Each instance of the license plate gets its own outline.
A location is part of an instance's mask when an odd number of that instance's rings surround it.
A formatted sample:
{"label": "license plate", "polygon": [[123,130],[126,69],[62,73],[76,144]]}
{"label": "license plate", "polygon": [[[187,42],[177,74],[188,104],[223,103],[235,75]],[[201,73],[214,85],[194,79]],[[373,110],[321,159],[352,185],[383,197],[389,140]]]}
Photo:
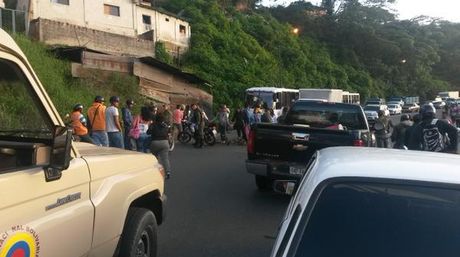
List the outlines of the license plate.
{"label": "license plate", "polygon": [[306,169],[306,167],[289,167],[289,173],[292,175],[303,175],[305,173]]}

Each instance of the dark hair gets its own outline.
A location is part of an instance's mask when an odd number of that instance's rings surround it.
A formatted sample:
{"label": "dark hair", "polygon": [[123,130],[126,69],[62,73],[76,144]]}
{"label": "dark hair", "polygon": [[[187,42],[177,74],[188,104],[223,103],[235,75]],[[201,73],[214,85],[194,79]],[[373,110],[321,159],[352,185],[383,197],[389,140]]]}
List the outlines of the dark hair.
{"label": "dark hair", "polygon": [[110,99],[110,103],[117,102],[121,101],[119,100],[121,99],[117,96],[111,96]]}
{"label": "dark hair", "polygon": [[165,121],[163,114],[160,113],[160,114],[155,115],[154,121],[158,123],[161,123]]}
{"label": "dark hair", "polygon": [[147,121],[148,121],[152,120],[151,113],[148,107],[144,106],[142,106],[140,111],[140,115],[142,119],[142,120]]}
{"label": "dark hair", "polygon": [[182,106],[178,104],[177,106],[176,104],[176,109],[180,109],[181,107]]}
{"label": "dark hair", "polygon": [[131,99],[127,99],[129,100],[126,100],[126,105],[133,105],[134,103],[135,102]]}

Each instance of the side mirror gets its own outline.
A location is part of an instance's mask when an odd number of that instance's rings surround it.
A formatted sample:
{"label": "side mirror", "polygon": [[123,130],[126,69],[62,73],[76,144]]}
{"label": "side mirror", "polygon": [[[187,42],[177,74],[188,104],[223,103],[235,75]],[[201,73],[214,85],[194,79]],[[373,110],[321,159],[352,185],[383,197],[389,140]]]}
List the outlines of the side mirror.
{"label": "side mirror", "polygon": [[45,178],[47,182],[48,182],[60,179],[62,175],[62,171],[67,169],[69,167],[71,158],[72,132],[72,130],[66,127],[56,126],[54,132],[52,147],[49,165],[45,169]]}
{"label": "side mirror", "polygon": [[296,185],[296,181],[290,180],[275,180],[273,183],[273,189],[275,192],[287,195],[292,195],[295,193]]}

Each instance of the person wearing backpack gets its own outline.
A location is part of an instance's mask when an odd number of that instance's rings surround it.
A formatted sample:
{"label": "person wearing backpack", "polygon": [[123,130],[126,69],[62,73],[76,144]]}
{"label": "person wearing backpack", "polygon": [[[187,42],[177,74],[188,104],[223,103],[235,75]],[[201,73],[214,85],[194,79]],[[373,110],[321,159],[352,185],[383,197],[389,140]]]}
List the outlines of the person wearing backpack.
{"label": "person wearing backpack", "polygon": [[[442,120],[436,119],[436,109],[431,105],[426,104],[420,109],[420,113],[422,121],[414,128],[410,136],[408,148],[411,150],[416,150],[436,152],[442,152],[457,153],[458,135],[457,129],[453,126]],[[448,141],[443,137],[448,136]],[[445,142],[450,142],[450,144],[446,144]]]}
{"label": "person wearing backpack", "polygon": [[377,147],[382,148],[391,148],[391,137],[393,130],[393,124],[391,120],[384,114],[384,111],[380,110],[378,112],[378,118],[374,126],[376,139],[377,143]]}

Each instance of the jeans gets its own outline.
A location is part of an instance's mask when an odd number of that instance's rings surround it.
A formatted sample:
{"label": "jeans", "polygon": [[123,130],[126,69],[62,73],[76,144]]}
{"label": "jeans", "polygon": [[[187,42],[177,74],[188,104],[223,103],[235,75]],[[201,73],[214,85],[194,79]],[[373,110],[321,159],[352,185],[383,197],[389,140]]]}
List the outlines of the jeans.
{"label": "jeans", "polygon": [[173,123],[173,137],[175,141],[178,137],[179,133],[181,133],[183,131],[182,124],[178,123],[180,124],[176,123]]}
{"label": "jeans", "polygon": [[80,138],[80,142],[84,142],[94,144],[94,142],[92,138],[87,134],[85,135],[79,135],[78,137]]}
{"label": "jeans", "polygon": [[140,134],[139,138],[136,141],[137,151],[140,152],[147,153],[150,147],[151,139],[150,135],[144,134]]}
{"label": "jeans", "polygon": [[222,143],[223,141],[224,143],[227,139],[226,133],[227,131],[227,125],[225,125],[219,124],[219,131]]}
{"label": "jeans", "polygon": [[93,140],[94,144],[101,146],[109,147],[109,142],[107,132],[103,131],[93,131],[91,135],[91,136]]}
{"label": "jeans", "polygon": [[133,150],[133,146],[131,142],[131,138],[129,137],[129,133],[130,127],[125,127],[124,136],[124,145],[126,150]]}
{"label": "jeans", "polygon": [[171,173],[171,169],[169,159],[169,144],[168,140],[153,140],[151,143],[151,153],[155,155],[159,162],[164,168],[167,173]]}
{"label": "jeans", "polygon": [[379,148],[392,148],[391,142],[391,138],[383,136],[376,136],[377,146]]}
{"label": "jeans", "polygon": [[112,147],[120,148],[124,149],[123,136],[121,132],[108,132],[109,146]]}

